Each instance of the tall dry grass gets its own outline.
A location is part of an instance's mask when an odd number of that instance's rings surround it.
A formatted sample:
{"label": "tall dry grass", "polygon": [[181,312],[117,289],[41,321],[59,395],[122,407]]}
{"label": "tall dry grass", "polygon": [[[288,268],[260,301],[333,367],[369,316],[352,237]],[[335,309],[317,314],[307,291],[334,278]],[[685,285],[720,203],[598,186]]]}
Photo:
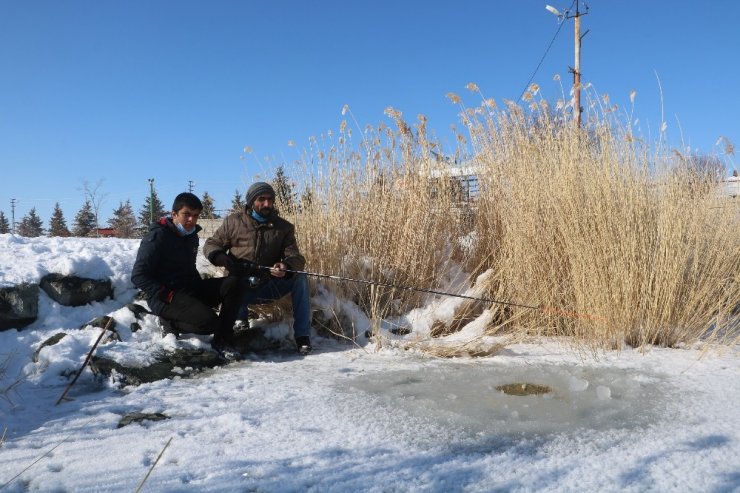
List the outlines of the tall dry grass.
{"label": "tall dry grass", "polygon": [[[345,276],[425,288],[438,286],[451,270],[462,264],[472,277],[489,269],[485,287],[488,297],[542,307],[536,310],[496,305],[490,333],[563,336],[590,347],[642,346],[652,344],[671,346],[703,340],[737,343],[740,336],[740,236],[738,204],[716,194],[716,185],[709,175],[697,174],[681,155],[658,152],[635,137],[606,111],[588,113],[584,129],[576,129],[565,110],[550,108],[546,101],[532,101],[528,109],[511,103],[500,109],[489,99],[476,108],[461,108],[465,133],[458,136],[476,168],[481,189],[470,216],[461,213],[454,183],[440,178],[450,163],[437,158],[439,146],[427,139],[424,117],[413,128],[394,110],[387,111],[395,126],[367,127],[354,134],[344,123],[337,134],[314,139],[301,160],[305,173],[297,178],[307,184],[301,209],[293,217],[311,270]],[[386,316],[400,314],[421,303],[423,297],[404,291],[347,283],[332,287],[357,303],[376,324]],[[461,249],[458,240],[465,234],[478,239],[472,250]]]}
{"label": "tall dry grass", "polygon": [[[361,131],[360,140],[353,142],[353,132],[343,124],[338,134],[312,140],[312,148],[305,152],[303,173],[298,178],[309,186],[302,192],[303,198],[299,212],[289,217],[295,222],[302,249],[309,260],[309,266],[312,270],[341,276],[423,288],[433,287],[447,268],[454,241],[462,233],[460,216],[450,213],[453,195],[447,182],[437,187],[429,187],[428,175],[443,166],[429,150],[430,146],[424,139],[424,120],[412,129],[402,120],[400,114],[390,109],[389,113],[394,119],[396,127],[368,127]],[[421,296],[413,292],[354,283],[334,283],[332,289],[360,306],[375,324],[387,316],[400,314],[410,306],[419,304]]]}

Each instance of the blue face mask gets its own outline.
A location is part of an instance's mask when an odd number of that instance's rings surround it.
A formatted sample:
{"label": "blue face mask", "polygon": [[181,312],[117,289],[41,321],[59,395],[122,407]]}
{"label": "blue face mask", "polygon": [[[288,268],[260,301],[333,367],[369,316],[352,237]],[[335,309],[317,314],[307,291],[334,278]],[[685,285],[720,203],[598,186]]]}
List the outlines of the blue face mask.
{"label": "blue face mask", "polygon": [[268,221],[268,219],[257,212],[253,210],[251,210],[251,216],[256,220],[261,223],[264,223]]}
{"label": "blue face mask", "polygon": [[189,230],[186,230],[184,226],[180,223],[176,223],[175,225],[177,229],[182,235],[182,236],[186,236],[191,234],[195,232],[195,226]]}

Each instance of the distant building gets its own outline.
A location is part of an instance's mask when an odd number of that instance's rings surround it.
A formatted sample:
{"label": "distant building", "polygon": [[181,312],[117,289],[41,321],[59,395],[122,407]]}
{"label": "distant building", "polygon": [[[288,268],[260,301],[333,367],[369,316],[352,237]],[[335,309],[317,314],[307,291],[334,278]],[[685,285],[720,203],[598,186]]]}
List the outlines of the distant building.
{"label": "distant building", "polygon": [[97,228],[96,234],[92,234],[89,236],[106,237],[118,237],[118,231],[114,228]]}
{"label": "distant building", "polygon": [[720,182],[720,186],[719,193],[722,195],[729,196],[730,198],[737,199],[740,195],[740,178],[736,169],[732,176]]}

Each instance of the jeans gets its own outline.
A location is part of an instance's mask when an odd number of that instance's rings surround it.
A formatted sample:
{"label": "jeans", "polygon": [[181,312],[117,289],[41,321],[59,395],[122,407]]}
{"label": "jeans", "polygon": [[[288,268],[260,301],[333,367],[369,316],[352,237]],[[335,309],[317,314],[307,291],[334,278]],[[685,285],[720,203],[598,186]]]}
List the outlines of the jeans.
{"label": "jeans", "polygon": [[242,291],[241,305],[237,319],[247,320],[249,304],[265,304],[279,299],[289,293],[291,294],[294,322],[294,337],[310,336],[310,308],[308,282],[305,274],[295,274],[291,277],[277,278],[271,277],[268,282],[262,284],[258,287],[254,288],[249,287],[247,281],[243,279],[241,287]]}

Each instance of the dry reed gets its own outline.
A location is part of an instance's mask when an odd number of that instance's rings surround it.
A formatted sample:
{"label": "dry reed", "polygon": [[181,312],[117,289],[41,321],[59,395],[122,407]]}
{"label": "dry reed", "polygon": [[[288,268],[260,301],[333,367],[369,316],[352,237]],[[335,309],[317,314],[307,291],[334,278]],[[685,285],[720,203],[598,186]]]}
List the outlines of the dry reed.
{"label": "dry reed", "polygon": [[[485,281],[486,297],[542,307],[538,310],[491,305],[494,316],[488,334],[567,336],[580,346],[603,348],[654,344],[674,346],[702,341],[736,344],[740,338],[740,240],[737,202],[717,195],[711,176],[682,165],[682,156],[658,152],[634,137],[630,126],[621,126],[610,111],[598,105],[587,116],[584,129],[575,128],[564,107],[555,109],[529,95],[529,109],[510,103],[501,108],[486,98],[478,108],[461,108],[466,135],[457,135],[462,149],[470,149],[468,163],[475,167],[480,191],[471,207],[461,207],[459,183],[449,177],[450,162],[439,158],[438,144],[428,141],[424,117],[412,129],[395,109],[386,110],[396,126],[365,127],[358,143],[344,123],[337,135],[329,134],[313,140],[294,170],[303,169],[303,199],[292,217],[312,271],[424,288],[437,287],[453,268],[463,266],[474,277],[490,269]],[[427,300],[417,293],[344,282],[331,289],[358,304],[373,322],[374,333],[384,317],[401,315]],[[459,330],[465,320],[448,323],[439,335]],[[468,320],[481,311],[478,307],[461,315]],[[460,246],[462,237],[475,238],[467,247]]]}

